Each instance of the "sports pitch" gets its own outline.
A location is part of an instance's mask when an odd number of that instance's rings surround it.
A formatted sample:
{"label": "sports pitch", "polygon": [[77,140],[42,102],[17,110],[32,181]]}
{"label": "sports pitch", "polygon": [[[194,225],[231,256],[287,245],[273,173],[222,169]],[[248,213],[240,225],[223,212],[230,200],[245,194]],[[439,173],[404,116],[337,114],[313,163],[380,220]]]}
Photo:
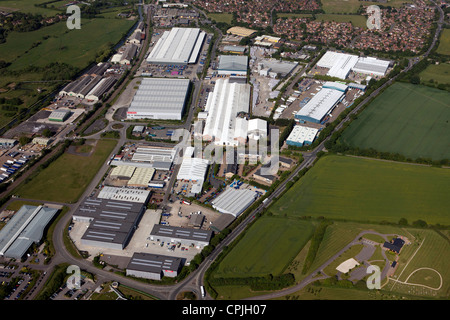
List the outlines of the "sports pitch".
{"label": "sports pitch", "polygon": [[406,218],[410,224],[418,219],[423,220],[430,224],[450,225],[450,217],[448,213],[450,202],[448,195],[450,184],[450,170],[446,169],[368,159],[330,155],[323,158],[283,195],[269,210],[275,215],[324,217],[326,218],[378,223],[384,221],[396,223],[402,218]]}
{"label": "sports pitch", "polygon": [[399,153],[409,158],[430,158],[434,160],[450,159],[450,133],[449,129],[450,107],[450,92],[419,85],[414,85],[406,83],[395,83],[374,100],[342,134],[341,140],[351,146],[366,149],[372,148],[382,152]]}

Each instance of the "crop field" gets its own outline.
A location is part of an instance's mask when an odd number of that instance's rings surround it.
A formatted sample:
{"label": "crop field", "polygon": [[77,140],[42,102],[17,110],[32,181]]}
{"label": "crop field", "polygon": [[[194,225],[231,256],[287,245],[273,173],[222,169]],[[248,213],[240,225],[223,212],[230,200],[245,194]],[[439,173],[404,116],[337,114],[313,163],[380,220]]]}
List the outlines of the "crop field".
{"label": "crop field", "polygon": [[450,137],[448,127],[448,120],[450,116],[450,93],[446,91],[424,86],[405,83],[394,83],[372,102],[350,125],[343,133],[340,139],[348,145],[362,149],[372,148],[382,152],[398,153],[413,159],[421,157],[436,160],[446,159],[450,158]]}
{"label": "crop field", "polygon": [[269,274],[278,275],[282,273],[287,266],[308,241],[314,231],[314,227],[312,223],[307,221],[278,217],[268,217],[264,216],[253,225],[250,228],[240,241],[224,259],[214,273],[214,277],[240,277],[263,276]]}
{"label": "crop field", "polygon": [[436,52],[440,54],[449,55],[450,55],[450,29],[446,29],[444,28],[441,33],[439,46]]}
{"label": "crop field", "polygon": [[62,203],[73,203],[77,201],[90,183],[115,146],[118,141],[108,140],[98,140],[94,148],[93,153],[88,156],[75,154],[66,152],[46,168],[40,172],[29,182],[18,187],[19,188],[14,192],[24,198],[61,202]]}
{"label": "crop field", "polygon": [[343,219],[356,221],[375,222],[387,221],[396,223],[402,218],[406,218],[409,223],[420,219],[432,224],[450,225],[450,217],[447,213],[447,209],[450,205],[450,199],[447,194],[450,184],[450,170],[439,168],[341,156],[325,156],[281,197],[269,210],[275,215],[323,217],[333,219]]}

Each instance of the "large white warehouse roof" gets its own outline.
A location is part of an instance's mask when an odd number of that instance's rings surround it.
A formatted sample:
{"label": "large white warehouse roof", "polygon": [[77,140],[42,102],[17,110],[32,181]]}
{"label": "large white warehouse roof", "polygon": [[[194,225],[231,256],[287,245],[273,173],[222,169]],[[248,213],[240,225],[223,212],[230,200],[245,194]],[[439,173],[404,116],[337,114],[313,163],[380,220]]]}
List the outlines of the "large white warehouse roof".
{"label": "large white warehouse roof", "polygon": [[295,118],[317,123],[320,123],[327,113],[330,112],[341,99],[345,93],[339,90],[328,88],[322,88],[307,104],[296,113]]}
{"label": "large white warehouse roof", "polygon": [[351,70],[355,65],[358,61],[358,56],[349,54],[336,52],[332,51],[327,51],[317,63],[317,66],[330,69],[327,74],[328,76],[335,77],[342,79],[346,78]]}
{"label": "large white warehouse roof", "polygon": [[132,119],[142,119],[146,118],[151,119],[162,119],[181,120],[190,83],[189,79],[174,79],[152,78],[143,78],[138,90],[135,95],[127,113],[127,118]]}
{"label": "large white warehouse roof", "polygon": [[207,140],[214,140],[216,144],[223,145],[236,145],[240,143],[236,139],[236,128],[237,116],[239,112],[248,113],[250,100],[250,87],[248,84],[230,83],[228,79],[217,79],[214,90],[208,97],[206,108],[208,114],[203,133],[203,137]]}
{"label": "large white warehouse roof", "polygon": [[390,61],[380,60],[376,58],[372,57],[361,57],[352,69],[353,72],[375,75],[384,76],[390,64]]}
{"label": "large white warehouse roof", "polygon": [[195,62],[196,58],[194,55],[198,55],[201,44],[203,42],[205,35],[199,28],[174,28],[169,31],[165,31],[147,58],[148,63],[178,64],[187,64],[191,62]]}
{"label": "large white warehouse roof", "polygon": [[257,193],[255,191],[248,189],[236,189],[229,187],[212,202],[213,207],[220,212],[223,213],[231,214],[236,217],[239,215],[255,201],[257,197]]}

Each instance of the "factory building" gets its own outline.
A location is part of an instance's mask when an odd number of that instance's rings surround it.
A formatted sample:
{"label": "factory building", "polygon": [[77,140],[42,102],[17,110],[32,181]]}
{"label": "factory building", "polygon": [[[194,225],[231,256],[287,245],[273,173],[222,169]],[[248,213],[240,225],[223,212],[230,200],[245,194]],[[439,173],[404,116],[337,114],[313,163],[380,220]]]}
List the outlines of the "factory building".
{"label": "factory building", "polygon": [[48,118],[50,120],[48,121],[63,122],[69,118],[71,114],[71,111],[66,109],[60,109],[52,111]]}
{"label": "factory building", "polygon": [[301,120],[307,121],[315,123],[321,123],[327,114],[331,113],[332,111],[343,98],[347,89],[347,86],[342,84],[330,82],[326,82],[320,91],[314,96],[295,114],[295,118]]}
{"label": "factory building", "polygon": [[237,217],[243,212],[257,199],[258,195],[255,191],[248,189],[236,189],[231,187],[227,187],[218,197],[211,202],[212,206],[221,213],[230,214]]}
{"label": "factory building", "polygon": [[112,169],[110,175],[111,178],[114,179],[130,179],[133,175],[136,168],[137,167],[132,166],[124,165],[122,166],[118,166]]}
{"label": "factory building", "polygon": [[190,83],[189,79],[175,79],[153,78],[144,78],[139,86],[139,88],[134,97],[127,112],[127,119],[156,119],[177,120],[181,120],[185,106],[189,90]]}
{"label": "factory building", "polygon": [[165,31],[153,48],[147,58],[147,63],[160,64],[166,64],[185,65],[196,62],[198,56],[206,34],[198,28],[173,28],[169,31]]}
{"label": "factory building", "polygon": [[223,52],[228,52],[230,53],[243,55],[245,53],[246,49],[246,47],[244,46],[230,45],[228,45],[223,47]]}
{"label": "factory building", "polygon": [[353,72],[358,73],[366,74],[374,76],[385,76],[386,73],[391,63],[390,61],[382,60],[372,57],[360,57],[357,62],[352,69]]}
{"label": "factory building", "polygon": [[249,37],[253,36],[257,32],[256,30],[248,29],[249,28],[235,26],[228,29],[227,32],[229,34],[236,35],[242,37]]}
{"label": "factory building", "polygon": [[126,65],[130,65],[134,58],[135,58],[137,51],[138,48],[136,44],[131,43],[126,45],[126,48],[122,55],[120,60],[120,64]]}
{"label": "factory building", "polygon": [[290,134],[286,140],[286,144],[294,146],[301,147],[305,145],[311,145],[314,140],[318,132],[318,129],[314,128],[297,125],[296,124]]}
{"label": "factory building", "polygon": [[177,180],[184,180],[193,182],[190,192],[187,196],[195,195],[201,193],[204,180],[208,169],[209,163],[207,159],[198,158],[184,157],[178,172],[177,176]]}
{"label": "factory building", "polygon": [[145,205],[141,203],[94,198],[88,198],[82,202],[73,216],[73,221],[90,222],[89,226],[81,238],[81,245],[121,250],[123,250],[129,242],[135,229],[136,229],[140,219],[145,211]]}
{"label": "factory building", "polygon": [[100,199],[115,200],[140,203],[146,204],[148,201],[150,195],[150,191],[146,190],[134,189],[119,187],[104,186],[98,195],[99,200]]}
{"label": "factory building", "polygon": [[247,134],[249,138],[255,140],[259,140],[268,137],[267,121],[262,119],[256,118],[254,119],[250,119],[248,122],[248,127]]}
{"label": "factory building", "polygon": [[221,75],[244,76],[247,76],[248,66],[248,56],[225,55],[219,56],[218,74]]}
{"label": "factory building", "polygon": [[218,145],[239,145],[236,135],[236,126],[239,113],[247,114],[249,111],[250,95],[250,87],[248,84],[230,83],[228,79],[217,79],[213,92],[209,93],[205,110],[208,114],[205,124],[203,134],[203,138],[208,141],[213,141]]}
{"label": "factory building", "polygon": [[153,178],[155,170],[154,168],[136,167],[135,171],[130,179],[127,184],[128,186],[137,187],[147,187],[152,178]]}
{"label": "factory building", "polygon": [[346,79],[351,70],[355,66],[358,61],[358,56],[349,54],[331,51],[327,51],[316,64],[319,67],[327,68],[329,69],[327,73],[328,76],[335,77],[342,79]]}
{"label": "factory building", "polygon": [[117,81],[115,78],[111,77],[106,77],[99,81],[99,82],[85,97],[87,100],[98,101],[103,97],[103,95],[109,91]]}
{"label": "factory building", "polygon": [[14,139],[0,138],[0,148],[6,149],[4,148],[10,148],[14,146],[18,143],[18,141]]}
{"label": "factory building", "polygon": [[180,243],[184,246],[193,246],[197,248],[202,248],[208,245],[211,239],[212,235],[212,231],[208,230],[203,230],[170,226],[155,224],[150,234],[150,239],[153,241],[163,241],[167,243]]}
{"label": "factory building", "polygon": [[0,256],[8,258],[21,259],[26,253],[33,243],[39,243],[42,238],[44,230],[48,224],[59,210],[42,206],[23,205],[0,231]]}
{"label": "factory building", "polygon": [[154,280],[161,280],[162,276],[172,277],[176,277],[181,269],[183,260],[182,258],[168,256],[158,255],[146,253],[139,253],[135,252],[131,258],[126,268],[126,275],[129,276]]}

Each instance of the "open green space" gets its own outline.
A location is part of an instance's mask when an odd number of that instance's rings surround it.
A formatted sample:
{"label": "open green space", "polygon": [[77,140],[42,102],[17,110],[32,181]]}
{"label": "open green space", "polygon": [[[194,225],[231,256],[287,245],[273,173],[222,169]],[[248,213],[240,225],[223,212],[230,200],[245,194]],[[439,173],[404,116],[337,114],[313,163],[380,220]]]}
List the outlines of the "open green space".
{"label": "open green space", "polygon": [[450,217],[447,213],[450,205],[450,199],[447,195],[450,185],[450,170],[445,169],[382,161],[341,156],[325,156],[281,197],[269,210],[275,215],[324,217],[331,219],[344,219],[357,221],[376,222],[386,221],[396,223],[402,218],[406,218],[409,223],[418,220],[424,220],[430,224],[450,225]]}
{"label": "open green space", "polygon": [[215,21],[218,23],[222,22],[225,23],[230,24],[232,23],[233,15],[230,13],[208,13],[207,15],[210,19]]}
{"label": "open green space", "polygon": [[327,13],[356,13],[361,5],[365,6],[376,5],[381,6],[385,6],[398,7],[403,5],[403,3],[410,3],[414,0],[388,0],[382,3],[380,2],[363,1],[357,0],[321,0],[322,5],[322,9]]}
{"label": "open green space", "polygon": [[441,63],[438,65],[432,64],[428,66],[425,70],[420,73],[420,76],[421,82],[426,83],[432,83],[445,84],[450,85],[450,63]]}
{"label": "open green space", "polygon": [[78,68],[85,68],[89,63],[94,62],[98,53],[109,49],[123,37],[127,31],[135,22],[130,20],[120,19],[108,19],[97,18],[93,19],[82,19],[81,25],[81,29],[68,30],[64,21],[32,32],[23,33],[13,32],[9,35],[6,42],[0,45],[0,55],[4,57],[5,61],[13,63],[7,68],[10,70],[19,70],[29,66],[43,66],[53,62],[65,63]]}
{"label": "open green space", "polygon": [[362,149],[372,148],[381,152],[399,153],[409,158],[428,158],[435,160],[450,159],[450,150],[449,146],[450,140],[448,120],[450,116],[450,92],[425,86],[396,82],[388,88],[372,102],[349,126],[342,134],[340,140],[348,145]]}
{"label": "open green space", "polygon": [[77,201],[108,157],[117,143],[115,140],[98,140],[92,153],[88,156],[74,154],[66,152],[46,168],[38,173],[32,180],[19,186],[15,193],[23,198],[27,198],[68,203],[72,203]]}
{"label": "open green space", "polygon": [[439,54],[450,55],[450,29],[443,28],[441,32],[439,45],[436,52]]}
{"label": "open green space", "polygon": [[49,0],[0,0],[0,10],[3,10],[7,12],[19,11],[25,13],[40,14],[44,16],[52,16],[58,13],[61,13],[61,11],[56,9],[51,7],[51,5],[48,5],[47,8],[39,7],[34,6],[37,4],[41,4]]}
{"label": "open green space", "polygon": [[245,235],[220,264],[218,268],[214,273],[214,277],[242,277],[263,276],[269,274],[277,275],[281,274],[292,260],[299,252],[307,242],[311,236],[314,230],[312,222],[281,217],[267,217],[265,216],[260,219],[249,229]]}
{"label": "open green space", "polygon": [[316,16],[316,20],[323,21],[334,21],[339,23],[344,22],[350,22],[356,27],[367,28],[367,17],[361,15],[339,14],[317,14]]}

